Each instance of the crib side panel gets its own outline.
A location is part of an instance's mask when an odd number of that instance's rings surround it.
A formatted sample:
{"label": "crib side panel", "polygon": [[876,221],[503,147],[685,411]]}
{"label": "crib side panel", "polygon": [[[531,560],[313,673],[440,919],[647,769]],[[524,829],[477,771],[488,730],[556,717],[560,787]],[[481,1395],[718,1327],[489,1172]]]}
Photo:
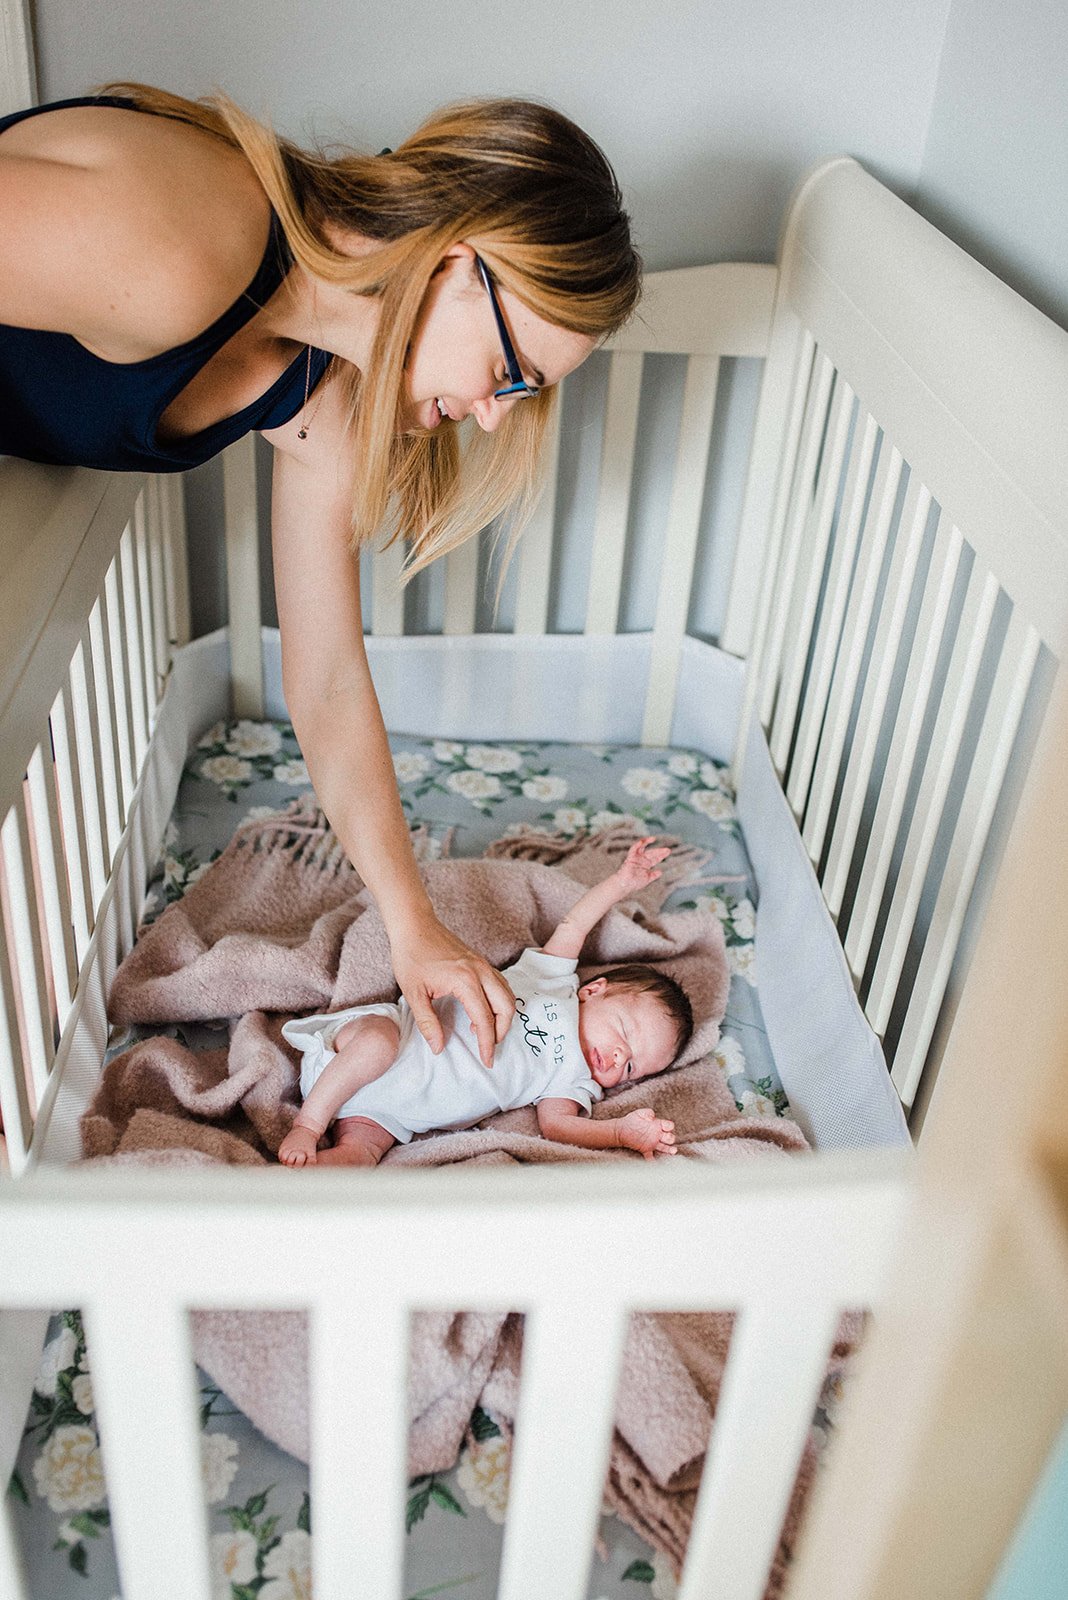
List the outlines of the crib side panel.
{"label": "crib side panel", "polygon": [[914,1104],[928,1063],[940,1053],[982,904],[1001,850],[1068,625],[1068,474],[1060,434],[1068,407],[1068,337],[929,226],[851,161],[839,160],[820,170],[800,190],[785,232],[772,348],[753,459],[765,459],[778,439],[777,489],[752,484],[747,510],[767,553],[743,719],[759,717],[871,1025],[884,1043],[903,1104]]}
{"label": "crib side panel", "polygon": [[[15,1173],[27,1164],[35,1128],[54,1091],[56,1066],[66,1058],[80,1010],[82,977],[89,970],[106,906],[115,892],[115,869],[129,832],[150,731],[169,667],[172,628],[183,627],[184,597],[174,589],[174,574],[184,566],[182,531],[172,491],[143,490],[136,479],[77,472],[59,473],[8,460],[0,468],[0,549],[6,568],[0,604],[0,997],[0,1096],[8,1164]],[[126,947],[133,934],[133,916],[118,935]],[[109,971],[114,951],[102,951]]]}

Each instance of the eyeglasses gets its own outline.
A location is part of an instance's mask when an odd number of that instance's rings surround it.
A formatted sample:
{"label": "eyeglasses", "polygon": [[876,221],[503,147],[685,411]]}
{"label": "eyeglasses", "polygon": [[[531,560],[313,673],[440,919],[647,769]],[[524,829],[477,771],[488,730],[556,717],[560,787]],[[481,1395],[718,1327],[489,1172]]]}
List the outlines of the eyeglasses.
{"label": "eyeglasses", "polygon": [[507,376],[509,381],[507,385],[494,391],[494,398],[501,399],[513,397],[536,397],[540,391],[524,380],[519,364],[488,269],[481,257],[476,254],[474,258],[479,275],[489,297],[499,336],[504,357]]}

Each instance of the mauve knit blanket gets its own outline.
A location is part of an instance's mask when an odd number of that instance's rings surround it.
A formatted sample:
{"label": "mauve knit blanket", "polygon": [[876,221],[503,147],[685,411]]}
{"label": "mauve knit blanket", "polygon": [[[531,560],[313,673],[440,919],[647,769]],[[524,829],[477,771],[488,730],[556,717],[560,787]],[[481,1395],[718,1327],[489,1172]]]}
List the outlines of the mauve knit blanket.
{"label": "mauve knit blanket", "polygon": [[[283,815],[244,824],[219,860],[143,934],[115,977],[109,1004],[113,1022],[142,1024],[231,1019],[229,1048],[194,1052],[170,1036],[145,1039],[110,1062],[81,1125],[86,1158],[140,1164],[263,1163],[274,1155],[298,1108],[299,1059],[279,1036],[285,1017],[396,996],[381,918],[319,811],[299,801]],[[695,1011],[695,1038],[676,1068],[610,1095],[593,1108],[595,1117],[619,1116],[644,1103],[675,1122],[681,1158],[731,1162],[806,1149],[802,1133],[788,1118],[742,1117],[712,1053],[730,979],[721,929],[712,913],[660,911],[668,892],[700,871],[703,854],[683,845],[675,850],[661,879],[602,919],[583,952],[582,977],[619,961],[647,960],[683,983]],[[632,1316],[626,1348],[605,1497],[619,1515],[678,1566],[683,1555],[732,1325],[729,1314]],[[433,861],[422,869],[435,910],[459,935],[501,967],[528,945],[540,945],[587,886],[613,871],[634,837],[624,826],[587,839],[525,835],[490,846],[489,859]],[[409,1474],[445,1470],[455,1462],[477,1403],[510,1430],[519,1393],[520,1317],[426,1313],[413,1317],[409,1396]],[[268,1437],[305,1461],[308,1455],[307,1321],[300,1312],[197,1312],[193,1318],[197,1361]],[[593,1152],[542,1138],[529,1106],[489,1118],[477,1128],[417,1138],[384,1157],[391,1166],[639,1160],[628,1151]],[[814,1457],[808,1447],[770,1579],[768,1597],[779,1594]],[[831,1358],[834,1366],[846,1355],[853,1329],[844,1327]]]}

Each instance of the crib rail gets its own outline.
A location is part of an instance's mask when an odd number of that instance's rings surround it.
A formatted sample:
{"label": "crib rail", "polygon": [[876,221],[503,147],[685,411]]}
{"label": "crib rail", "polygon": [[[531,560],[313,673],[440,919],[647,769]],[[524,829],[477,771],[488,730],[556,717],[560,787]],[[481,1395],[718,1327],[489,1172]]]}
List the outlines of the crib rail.
{"label": "crib rail", "polygon": [[78,1011],[80,975],[89,962],[113,878],[174,643],[188,638],[183,524],[175,484],[41,468],[7,460],[0,467],[0,541],[4,562],[0,623],[0,1103],[9,1168],[22,1171],[58,1059],[69,1044]]}
{"label": "crib rail", "polygon": [[1024,763],[1068,624],[1068,478],[1061,434],[1068,409],[1068,337],[905,207],[852,162],[839,160],[810,178],[796,201],[784,239],[778,302],[741,537],[749,561],[766,560],[767,577],[753,640],[749,695],[840,934],[867,1016],[886,1047],[901,1101],[912,1106],[926,1065],[941,1051],[940,1020],[976,891],[988,882],[1014,802],[1007,774]]}
{"label": "crib rail", "polygon": [[[187,1309],[309,1307],[312,1319],[311,1417],[314,1578],[317,1600],[365,1593],[386,1600],[402,1595],[407,1320],[414,1310],[519,1308],[528,1316],[500,1600],[583,1596],[601,1499],[627,1311],[740,1309],[681,1590],[682,1600],[713,1592],[727,1600],[760,1600],[840,1310],[876,1304],[905,1199],[912,1162],[900,1152],[880,1158],[822,1157],[720,1170],[685,1162],[649,1169],[373,1174],[201,1173],[190,1184],[163,1174],[35,1174],[0,1193],[0,1280],[19,1303],[83,1306],[124,1600],[150,1600],[158,1594],[160,1549],[167,1551],[170,1592],[201,1600],[211,1593]],[[0,1538],[0,1588],[14,1600],[24,1600],[13,1551]],[[614,1264],[610,1273],[587,1272],[588,1248]],[[568,1401],[571,1380],[582,1385],[582,1405]]]}

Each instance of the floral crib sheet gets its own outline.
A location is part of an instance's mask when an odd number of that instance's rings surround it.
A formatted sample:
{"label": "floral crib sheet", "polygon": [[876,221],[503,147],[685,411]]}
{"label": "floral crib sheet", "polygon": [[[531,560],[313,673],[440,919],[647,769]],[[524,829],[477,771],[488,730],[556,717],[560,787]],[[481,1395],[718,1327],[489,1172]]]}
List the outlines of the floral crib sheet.
{"label": "floral crib sheet", "polygon": [[[394,736],[391,741],[404,810],[413,827],[421,826],[424,855],[478,856],[494,838],[531,829],[572,834],[629,820],[642,833],[669,833],[710,850],[705,882],[675,891],[667,908],[707,905],[722,919],[733,976],[717,1059],[741,1110],[771,1116],[788,1114],[787,1101],[775,1072],[760,1016],[754,958],[756,892],[724,767],[691,750],[547,743],[472,743]],[[83,1330],[76,1310],[53,1318],[9,1495],[33,1600],[112,1600],[120,1594]],[[209,1513],[214,1600],[310,1600],[312,1516],[306,1467],[266,1441],[205,1375],[199,1372],[204,1480]],[[244,721],[217,724],[205,733],[190,757],[144,910],[148,920],[181,894],[221,852],[239,821],[277,810],[311,785],[290,725]],[[490,1600],[496,1589],[507,1494],[510,1446],[491,1416],[476,1410],[460,1460],[450,1472],[416,1480],[408,1488],[405,1587],[407,1600],[457,1594],[460,1600]],[[615,1516],[606,1515],[591,1566],[590,1600],[671,1600],[676,1588],[668,1564]],[[188,1044],[220,1042],[211,1028],[182,1028]],[[160,1551],[161,1586],[166,1583],[167,1553]],[[827,1411],[820,1410],[815,1435],[820,1440]]]}

